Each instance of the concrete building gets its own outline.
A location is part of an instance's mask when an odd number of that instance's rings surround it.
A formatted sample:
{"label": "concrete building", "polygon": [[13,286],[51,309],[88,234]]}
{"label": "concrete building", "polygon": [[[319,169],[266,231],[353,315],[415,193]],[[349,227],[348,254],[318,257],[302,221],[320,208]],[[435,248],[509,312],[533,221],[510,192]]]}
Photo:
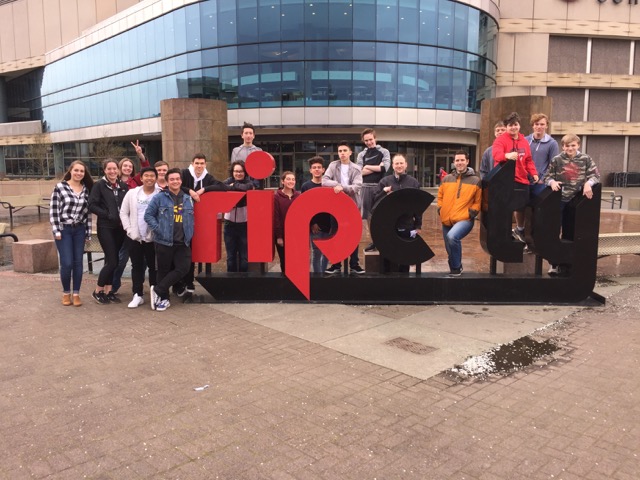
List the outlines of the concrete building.
{"label": "concrete building", "polygon": [[[557,137],[571,130],[583,137],[583,150],[595,157],[606,178],[609,173],[640,170],[640,161],[632,154],[640,139],[640,106],[634,105],[640,94],[640,56],[635,47],[640,35],[640,8],[635,0],[144,0],[0,0],[0,162],[0,174],[11,176],[37,175],[30,160],[43,150],[50,161],[43,166],[45,172],[59,172],[75,158],[86,159],[97,173],[98,146],[108,138],[125,146],[136,137],[146,144],[152,160],[162,157],[163,122],[160,117],[161,100],[177,98],[217,99],[226,102],[229,148],[240,143],[240,126],[246,121],[256,125],[256,144],[275,156],[279,170],[295,170],[302,179],[307,169],[305,160],[318,153],[328,161],[337,158],[336,143],[344,137],[360,147],[359,134],[363,127],[375,126],[380,142],[393,152],[403,152],[423,185],[434,185],[439,167],[447,168],[457,148],[466,148],[475,159],[490,139],[490,124],[499,110],[480,107],[513,96],[527,118],[529,105],[552,105],[538,100],[553,99],[552,132]],[[183,158],[174,157],[174,162],[186,164],[194,153],[187,142]],[[172,129],[171,138],[193,130],[184,124]],[[225,155],[214,154],[215,165],[226,165]]]}

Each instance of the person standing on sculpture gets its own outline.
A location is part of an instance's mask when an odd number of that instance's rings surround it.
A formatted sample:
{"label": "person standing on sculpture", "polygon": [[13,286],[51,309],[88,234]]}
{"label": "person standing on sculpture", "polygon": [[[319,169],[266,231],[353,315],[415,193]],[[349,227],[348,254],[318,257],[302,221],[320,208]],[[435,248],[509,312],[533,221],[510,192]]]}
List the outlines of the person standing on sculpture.
{"label": "person standing on sculpture", "polygon": [[[357,156],[356,164],[361,167],[363,181],[362,186],[362,217],[368,225],[377,189],[378,183],[385,175],[389,169],[391,163],[390,154],[388,150],[377,144],[375,129],[368,128],[362,131],[361,138],[366,147]],[[373,242],[364,248],[364,251],[375,251],[375,246]]]}

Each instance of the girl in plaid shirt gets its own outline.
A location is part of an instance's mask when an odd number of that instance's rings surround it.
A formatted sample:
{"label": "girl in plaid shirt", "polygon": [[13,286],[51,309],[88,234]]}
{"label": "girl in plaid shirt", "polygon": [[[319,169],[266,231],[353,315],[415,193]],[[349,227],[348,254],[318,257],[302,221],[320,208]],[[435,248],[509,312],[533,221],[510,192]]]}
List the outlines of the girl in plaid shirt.
{"label": "girl in plaid shirt", "polygon": [[[77,306],[82,305],[79,295],[82,280],[84,244],[91,238],[91,218],[88,207],[89,193],[93,185],[93,180],[84,163],[80,161],[73,161],[60,183],[55,186],[50,201],[50,221],[60,260],[60,274],[63,291],[62,304],[66,306],[72,305]],[[73,299],[71,295],[71,282],[73,278]]]}

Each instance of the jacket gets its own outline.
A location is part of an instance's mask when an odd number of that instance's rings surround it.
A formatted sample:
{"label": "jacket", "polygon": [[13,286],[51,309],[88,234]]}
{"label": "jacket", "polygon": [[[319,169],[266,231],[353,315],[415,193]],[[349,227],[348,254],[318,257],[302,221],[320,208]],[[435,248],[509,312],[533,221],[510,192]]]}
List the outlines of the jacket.
{"label": "jacket", "polygon": [[97,216],[97,228],[111,228],[113,229],[122,228],[119,212],[123,200],[128,188],[124,182],[117,180],[115,190],[104,176],[94,184],[89,197],[89,210]]}
{"label": "jacket", "polygon": [[[396,177],[395,173],[381,179],[376,188],[374,200],[374,205],[388,194],[382,189],[389,186],[391,187],[391,192],[407,188],[411,188],[420,189],[420,185],[417,179],[406,174],[402,174]],[[422,228],[422,212],[415,212],[411,214],[406,214],[399,217],[395,226],[397,229],[412,230]]]}
{"label": "jacket", "polygon": [[147,234],[145,238],[141,238],[138,220],[138,194],[142,187],[136,187],[136,188],[129,190],[125,196],[120,211],[120,218],[124,229],[128,237],[137,242],[149,242],[153,241],[153,233],[150,227],[147,231]]}
{"label": "jacket", "polygon": [[[151,200],[145,212],[144,219],[147,224],[154,234],[154,241],[162,245],[169,246],[173,246],[174,208],[174,203],[169,190],[165,189],[157,193]],[[183,225],[185,244],[189,246],[193,237],[194,229],[194,206],[191,197],[187,194],[181,192],[183,203]]]}
{"label": "jacket", "polygon": [[[213,191],[225,191],[229,189],[220,181],[216,179],[210,174],[206,173],[201,183],[206,192]],[[189,168],[182,170],[181,174],[182,184],[181,188],[185,193],[189,193],[189,190],[195,190],[195,179],[191,173]]]}
{"label": "jacket", "polygon": [[[359,208],[361,207],[361,199],[362,179],[361,168],[352,162],[349,162],[348,182],[348,186],[344,187],[344,193],[350,196]],[[322,187],[334,187],[341,184],[341,163],[339,159],[335,161],[331,162],[322,179]]]}
{"label": "jacket", "polygon": [[600,175],[597,167],[589,155],[579,152],[575,156],[572,160],[564,153],[553,158],[543,182],[547,185],[553,180],[557,181],[562,183],[562,201],[567,202],[577,193],[583,189],[585,183],[589,183],[592,186],[600,182]]}
{"label": "jacket", "polygon": [[300,192],[294,190],[291,199],[284,193],[282,189],[278,189],[274,194],[274,237],[277,239],[284,239],[285,218],[289,208],[295,199],[300,196]]}
{"label": "jacket", "polygon": [[[224,220],[235,223],[247,223],[247,203],[246,196],[242,198],[230,212],[224,214]],[[238,181],[233,177],[229,177],[223,182],[230,191],[236,191],[245,192],[254,189],[255,185],[249,177],[245,176],[244,180]]]}
{"label": "jacket", "polygon": [[475,173],[472,168],[467,168],[467,170],[459,175],[456,171],[446,176],[439,188],[437,204],[442,224],[446,226],[452,226],[458,222],[473,219],[478,216],[481,206],[481,180]]}
{"label": "jacket", "polygon": [[528,135],[525,138],[529,144],[533,160],[539,176],[539,183],[541,183],[553,158],[559,154],[559,148],[557,142],[550,135],[545,133],[544,137],[539,140],[534,139],[533,134]]}
{"label": "jacket", "polygon": [[492,146],[492,153],[494,161],[494,167],[507,161],[505,154],[516,151],[518,154],[518,159],[516,160],[515,175],[515,182],[528,185],[531,183],[530,176],[538,175],[535,165],[532,158],[528,142],[522,134],[518,133],[518,139],[515,140],[506,132],[496,138]]}
{"label": "jacket", "polygon": [[367,165],[379,166],[382,162],[382,168],[380,172],[371,173],[363,177],[363,183],[377,183],[384,177],[385,173],[389,170],[391,161],[389,150],[384,148],[379,145],[375,145],[373,149],[366,148],[358,154],[356,162],[357,165],[362,168]]}

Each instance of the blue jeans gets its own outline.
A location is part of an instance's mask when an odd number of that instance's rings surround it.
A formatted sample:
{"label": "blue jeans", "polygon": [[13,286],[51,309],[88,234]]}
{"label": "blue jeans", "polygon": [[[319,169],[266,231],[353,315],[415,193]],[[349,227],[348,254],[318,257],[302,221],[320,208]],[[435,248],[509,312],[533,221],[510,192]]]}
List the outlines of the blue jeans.
{"label": "blue jeans", "polygon": [[79,224],[75,226],[65,225],[61,233],[61,240],[54,240],[59,254],[60,264],[60,277],[64,293],[71,293],[71,281],[73,277],[73,293],[79,293],[81,285],[83,272],[83,257],[86,234],[86,224]]}
{"label": "blue jeans", "polygon": [[474,220],[465,220],[456,223],[450,227],[443,225],[443,235],[445,247],[448,255],[448,263],[451,270],[460,269],[462,265],[461,261],[462,257],[462,253],[461,240],[468,235],[472,229],[474,224]]}
{"label": "blue jeans", "polygon": [[318,239],[325,239],[330,237],[330,232],[321,232],[316,234],[310,233],[310,239],[312,251],[312,259],[311,263],[314,273],[323,273],[327,268],[328,263],[328,259],[324,256],[318,247],[314,244],[313,240]]}
{"label": "blue jeans", "polygon": [[247,231],[247,222],[235,222],[225,221],[224,226],[224,239],[227,256],[227,272],[248,272],[248,254]]}

